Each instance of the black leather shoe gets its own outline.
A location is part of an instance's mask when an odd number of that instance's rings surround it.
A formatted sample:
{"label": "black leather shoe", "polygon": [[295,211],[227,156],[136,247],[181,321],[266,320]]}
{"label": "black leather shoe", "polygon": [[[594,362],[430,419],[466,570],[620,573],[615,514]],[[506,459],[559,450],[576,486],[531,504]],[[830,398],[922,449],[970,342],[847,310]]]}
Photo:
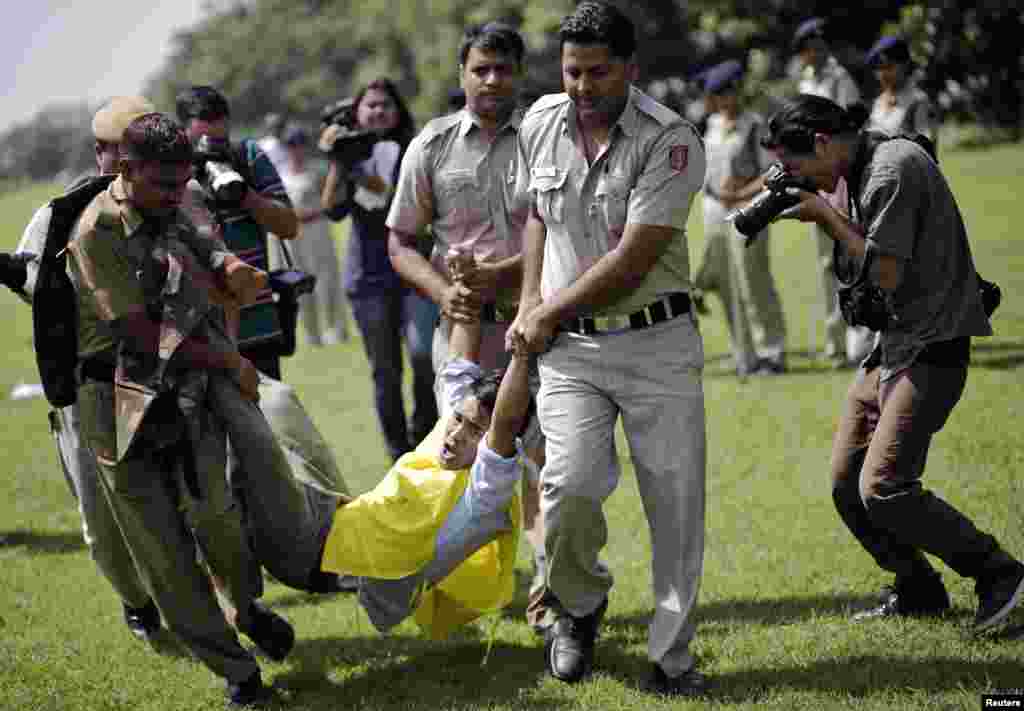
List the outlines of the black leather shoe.
{"label": "black leather shoe", "polygon": [[870,609],[856,613],[853,617],[853,621],[861,621],[883,617],[902,616],[941,616],[950,609],[949,597],[939,575],[934,575],[898,580],[894,585],[882,587],[880,598],[880,604]]}
{"label": "black leather shoe", "polygon": [[699,697],[707,695],[710,685],[708,678],[694,669],[689,670],[678,676],[669,677],[659,665],[655,664],[646,688],[650,692],[668,696]]}
{"label": "black leather shoe", "polygon": [[595,611],[583,617],[574,617],[564,612],[560,612],[546,634],[545,655],[549,671],[555,678],[570,683],[577,682],[591,672],[593,666],[594,648],[598,627],[607,607],[606,598]]}
{"label": "black leather shoe", "polygon": [[228,682],[226,692],[229,706],[240,708],[251,708],[263,705],[275,697],[273,689],[263,684],[260,672],[258,671],[244,681],[237,683]]}
{"label": "black leather shoe", "polygon": [[239,626],[239,630],[248,636],[266,656],[275,661],[280,661],[287,657],[294,645],[295,637],[294,630],[287,620],[256,602],[252,602],[250,607],[248,623],[244,626]]}
{"label": "black leather shoe", "polygon": [[989,578],[978,579],[976,589],[979,599],[979,604],[973,628],[974,632],[981,632],[992,628],[1002,622],[1021,601],[1024,596],[1024,564],[1017,562],[1000,574]]}
{"label": "black leather shoe", "polygon": [[124,621],[134,636],[143,641],[147,641],[161,629],[161,618],[160,613],[153,601],[149,600],[142,608],[135,608],[123,604]]}

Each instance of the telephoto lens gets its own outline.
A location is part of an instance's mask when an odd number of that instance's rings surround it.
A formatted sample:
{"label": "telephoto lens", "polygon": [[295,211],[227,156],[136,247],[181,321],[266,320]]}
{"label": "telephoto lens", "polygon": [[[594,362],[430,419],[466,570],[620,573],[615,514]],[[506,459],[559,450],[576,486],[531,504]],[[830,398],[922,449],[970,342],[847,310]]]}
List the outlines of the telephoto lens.
{"label": "telephoto lens", "polygon": [[748,203],[729,214],[727,218],[744,237],[744,246],[749,247],[774,219],[785,210],[801,202],[801,197],[787,192],[787,188],[798,188],[804,190],[814,190],[813,185],[808,180],[788,174],[781,164],[776,163],[769,168],[764,177],[765,188]]}

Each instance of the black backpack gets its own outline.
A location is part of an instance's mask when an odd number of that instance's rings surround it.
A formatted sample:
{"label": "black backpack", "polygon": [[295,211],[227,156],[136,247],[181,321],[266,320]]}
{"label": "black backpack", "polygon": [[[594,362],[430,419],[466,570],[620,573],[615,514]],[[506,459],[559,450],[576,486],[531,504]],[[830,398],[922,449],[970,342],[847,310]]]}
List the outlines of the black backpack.
{"label": "black backpack", "polygon": [[52,212],[43,252],[39,257],[39,265],[32,303],[34,346],[38,369],[46,398],[55,407],[64,407],[73,404],[77,399],[78,325],[77,295],[66,272],[66,249],[71,232],[80,214],[98,194],[107,188],[116,176],[102,175],[80,181],[67,192],[51,201]]}

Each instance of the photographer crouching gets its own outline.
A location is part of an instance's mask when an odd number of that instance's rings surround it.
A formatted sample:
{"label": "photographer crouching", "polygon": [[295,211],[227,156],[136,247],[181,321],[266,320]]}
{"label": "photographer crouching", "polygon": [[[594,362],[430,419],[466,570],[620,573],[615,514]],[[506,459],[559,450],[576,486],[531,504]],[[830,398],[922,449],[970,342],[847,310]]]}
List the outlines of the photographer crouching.
{"label": "photographer crouching", "polygon": [[[196,158],[195,176],[186,204],[190,204],[189,216],[201,231],[219,235],[229,249],[257,268],[268,271],[268,231],[285,241],[298,236],[298,221],[276,168],[254,140],[244,139],[237,143],[230,142],[230,109],[226,98],[212,86],[193,86],[180,93],[176,100],[176,113],[194,147]],[[242,308],[239,316],[238,333],[239,350],[260,372],[281,381],[280,357],[294,354],[298,296],[312,286],[302,278],[288,279],[289,272],[272,275],[270,287],[253,303]]]}
{"label": "photographer crouching", "polygon": [[787,192],[801,201],[780,216],[818,224],[835,243],[834,268],[839,281],[841,308],[850,325],[865,325],[881,333],[873,352],[861,365],[850,389],[832,449],[833,500],[843,521],[880,567],[895,574],[895,584],[884,589],[880,606],[854,616],[858,620],[883,616],[942,615],[951,605],[940,576],[922,553],[934,554],[961,576],[973,578],[979,602],[973,630],[980,633],[1001,624],[1024,595],[1024,566],[956,509],[922,487],[921,479],[931,438],[942,428],[965,388],[972,336],[992,335],[988,318],[994,305],[984,303],[963,220],[950,188],[935,161],[918,141],[861,130],[868,112],[858,105],[845,110],[828,99],[802,94],[771,118],[765,144],[793,177],[807,179],[818,192],[832,192],[842,177],[849,184],[851,222],[817,193],[790,187]]}

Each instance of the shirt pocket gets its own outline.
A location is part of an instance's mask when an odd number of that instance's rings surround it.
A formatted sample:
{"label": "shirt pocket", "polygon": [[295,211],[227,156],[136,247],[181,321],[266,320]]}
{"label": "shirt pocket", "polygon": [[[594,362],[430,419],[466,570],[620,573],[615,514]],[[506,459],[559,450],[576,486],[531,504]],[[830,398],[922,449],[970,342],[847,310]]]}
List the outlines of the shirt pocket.
{"label": "shirt pocket", "polygon": [[599,220],[600,224],[596,225],[599,234],[608,234],[609,247],[614,247],[623,235],[627,219],[629,198],[631,189],[628,181],[625,177],[612,174],[602,174],[595,188],[594,201],[591,211],[592,215]]}
{"label": "shirt pocket", "polygon": [[439,173],[436,179],[438,202],[438,212],[447,221],[455,223],[465,222],[470,214],[477,210],[487,210],[486,198],[480,194],[480,189],[476,171],[472,169],[454,169]]}
{"label": "shirt pocket", "polygon": [[99,459],[112,464],[117,460],[114,384],[87,379],[78,389],[78,412],[83,443],[89,447]]}
{"label": "shirt pocket", "polygon": [[568,172],[555,166],[539,166],[532,177],[530,184],[530,191],[535,193],[538,213],[546,223],[560,223],[564,222],[565,184]]}

